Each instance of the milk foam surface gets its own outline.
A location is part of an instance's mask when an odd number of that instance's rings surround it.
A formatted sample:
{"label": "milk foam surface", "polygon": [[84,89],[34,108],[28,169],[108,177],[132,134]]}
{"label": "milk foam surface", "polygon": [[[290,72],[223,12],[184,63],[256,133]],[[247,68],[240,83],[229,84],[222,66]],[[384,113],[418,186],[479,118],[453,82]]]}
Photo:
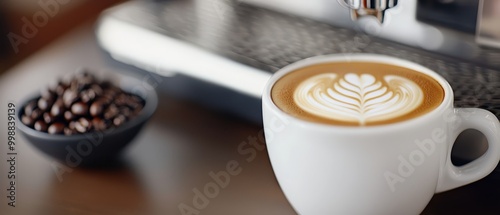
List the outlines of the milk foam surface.
{"label": "milk foam surface", "polygon": [[418,108],[423,103],[423,91],[416,83],[406,78],[395,75],[387,75],[379,78],[367,73],[361,74],[348,73],[343,75],[339,75],[335,73],[323,73],[311,77],[305,80],[295,89],[294,96],[294,102],[302,109],[317,116],[335,120],[356,123],[360,125],[364,125],[368,122],[374,122],[388,120],[404,115]]}

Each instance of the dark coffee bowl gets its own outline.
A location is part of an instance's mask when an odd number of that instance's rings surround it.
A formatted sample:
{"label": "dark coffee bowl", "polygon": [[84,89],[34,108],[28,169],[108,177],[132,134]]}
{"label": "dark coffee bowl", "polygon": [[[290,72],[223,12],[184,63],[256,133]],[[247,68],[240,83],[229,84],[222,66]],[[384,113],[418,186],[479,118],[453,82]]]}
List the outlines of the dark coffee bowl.
{"label": "dark coffee bowl", "polygon": [[[101,132],[93,132],[68,136],[64,135],[54,135],[38,131],[25,125],[21,122],[18,123],[18,127],[22,135],[35,147],[46,154],[58,160],[67,166],[71,167],[84,166],[100,166],[110,162],[116,161],[119,156],[121,151],[129,144],[155,112],[158,102],[157,93],[150,87],[144,88],[145,84],[138,81],[129,81],[129,82],[120,86],[125,91],[137,95],[144,99],[145,105],[139,114],[121,126]],[[30,97],[22,102],[21,108],[16,112],[19,120],[24,113],[24,107],[27,103],[40,97],[40,95]]]}

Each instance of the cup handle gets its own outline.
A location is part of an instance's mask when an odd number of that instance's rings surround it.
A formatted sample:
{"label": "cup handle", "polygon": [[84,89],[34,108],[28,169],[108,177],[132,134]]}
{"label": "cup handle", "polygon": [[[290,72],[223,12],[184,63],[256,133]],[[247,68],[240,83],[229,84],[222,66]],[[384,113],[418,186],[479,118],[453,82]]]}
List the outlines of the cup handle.
{"label": "cup handle", "polygon": [[441,172],[436,192],[442,192],[456,188],[476,181],[483,178],[492,172],[500,161],[500,124],[496,116],[490,112],[482,109],[474,108],[457,108],[454,112],[454,119],[452,123],[457,127],[453,132],[452,140],[454,141],[460,133],[467,129],[476,129],[484,134],[488,143],[488,148],[486,152],[477,159],[463,166],[458,167],[452,164],[451,159],[451,151],[454,144],[450,144],[448,149],[444,167]]}

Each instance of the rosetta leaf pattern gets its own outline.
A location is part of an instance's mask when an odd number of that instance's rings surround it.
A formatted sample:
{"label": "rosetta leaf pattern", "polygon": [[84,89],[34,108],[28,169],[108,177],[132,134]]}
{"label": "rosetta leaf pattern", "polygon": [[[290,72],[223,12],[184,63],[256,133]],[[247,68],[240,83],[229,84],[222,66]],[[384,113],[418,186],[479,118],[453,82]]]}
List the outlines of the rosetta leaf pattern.
{"label": "rosetta leaf pattern", "polygon": [[348,73],[342,76],[332,73],[324,73],[312,77],[306,80],[298,86],[294,93],[294,99],[296,104],[305,111],[318,116],[341,121],[357,123],[361,125],[371,122],[376,122],[385,120],[389,120],[408,113],[416,109],[423,101],[423,93],[420,87],[412,81],[406,78],[394,75],[387,75],[379,79],[371,74],[362,74]]}

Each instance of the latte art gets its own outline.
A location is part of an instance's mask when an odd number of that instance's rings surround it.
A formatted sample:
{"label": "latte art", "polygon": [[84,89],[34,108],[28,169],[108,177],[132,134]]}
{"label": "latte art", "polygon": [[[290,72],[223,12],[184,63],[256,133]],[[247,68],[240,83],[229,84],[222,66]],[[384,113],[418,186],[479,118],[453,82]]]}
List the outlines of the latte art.
{"label": "latte art", "polygon": [[401,122],[418,117],[430,112],[439,106],[444,98],[444,90],[434,78],[426,74],[407,68],[386,64],[370,62],[334,62],[307,66],[290,72],[276,81],[271,90],[271,97],[274,103],[283,111],[297,118],[320,123],[344,126],[373,126]]}
{"label": "latte art", "polygon": [[299,107],[308,112],[315,115],[335,120],[359,123],[359,125],[364,125],[368,122],[374,122],[391,119],[408,113],[420,106],[423,101],[423,93],[419,86],[409,79],[393,75],[384,76],[382,80],[377,80],[373,75],[348,73],[342,76],[332,73],[326,73],[311,77],[298,86],[294,94],[294,100]]}

